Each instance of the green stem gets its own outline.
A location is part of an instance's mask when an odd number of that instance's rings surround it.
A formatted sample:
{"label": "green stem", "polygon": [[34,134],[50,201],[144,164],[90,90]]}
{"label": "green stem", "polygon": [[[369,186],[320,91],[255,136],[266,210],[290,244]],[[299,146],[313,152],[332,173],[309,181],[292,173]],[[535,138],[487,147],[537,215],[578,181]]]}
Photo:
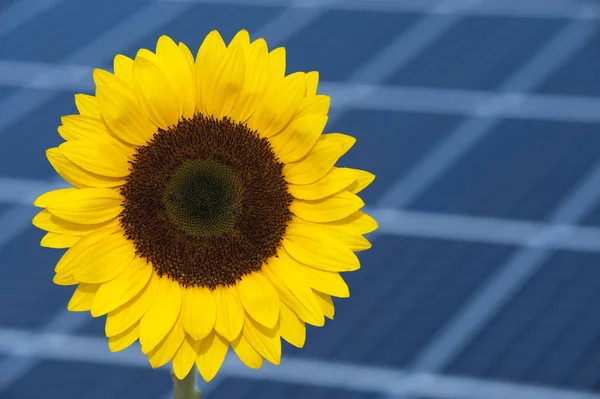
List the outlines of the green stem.
{"label": "green stem", "polygon": [[196,372],[193,368],[186,377],[182,380],[178,379],[172,371],[171,376],[174,386],[174,399],[200,399],[202,394],[196,387]]}

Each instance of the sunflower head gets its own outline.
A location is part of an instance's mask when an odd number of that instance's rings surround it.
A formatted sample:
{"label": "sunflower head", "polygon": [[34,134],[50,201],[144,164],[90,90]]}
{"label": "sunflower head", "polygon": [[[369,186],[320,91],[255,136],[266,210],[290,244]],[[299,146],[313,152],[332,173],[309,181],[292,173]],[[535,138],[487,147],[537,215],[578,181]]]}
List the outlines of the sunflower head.
{"label": "sunflower head", "polygon": [[282,339],[300,348],[304,345],[306,324],[320,326],[334,314],[332,297],[349,297],[348,288],[340,274],[360,268],[355,252],[371,247],[363,235],[377,229],[376,221],[360,210],[364,204],[357,194],[373,181],[374,175],[360,170],[333,166],[356,140],[341,133],[322,134],[327,120],[330,98],[317,93],[317,72],[285,74],[285,52],[282,47],[269,51],[263,38],[251,42],[248,33],[242,29],[227,46],[215,30],[206,37],[195,58],[187,47],[162,35],[154,52],[141,48],[133,60],[120,54],[114,58],[114,72],[94,70],[95,95],[76,94],[75,101],[79,114],[64,116],[58,131],[65,142],[46,151],[51,165],[73,187],[47,192],[34,201],[43,210],[34,217],[34,225],[48,232],[42,240],[42,246],[68,249],[55,267],[55,284],[77,286],[67,308],[72,311],[90,311],[93,317],[105,315],[109,349],[119,351],[138,341],[153,368],[172,362],[175,373],[181,380],[195,364],[207,382],[217,373],[230,346],[247,366],[258,369],[264,360],[279,365]]}

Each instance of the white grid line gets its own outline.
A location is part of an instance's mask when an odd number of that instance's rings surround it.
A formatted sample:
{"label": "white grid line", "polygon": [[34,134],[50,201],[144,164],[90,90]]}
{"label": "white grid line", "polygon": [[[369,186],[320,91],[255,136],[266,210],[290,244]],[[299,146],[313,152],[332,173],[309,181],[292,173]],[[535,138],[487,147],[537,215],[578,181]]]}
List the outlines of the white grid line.
{"label": "white grid line", "polygon": [[[409,372],[380,367],[358,365],[284,356],[280,366],[265,364],[261,370],[252,370],[241,364],[236,358],[228,356],[220,372],[221,378],[234,377],[263,381],[272,381],[351,390],[386,395],[408,394],[444,399],[600,399],[599,394],[539,386],[434,374]],[[121,352],[111,353],[107,347],[106,338],[56,333],[34,333],[24,330],[0,328],[0,353],[22,359],[37,359],[63,360],[137,368],[149,368],[147,358],[141,353],[137,344]],[[158,370],[167,371],[167,367]]]}
{"label": "white grid line", "polygon": [[[438,372],[448,366],[467,344],[510,299],[518,289],[524,285],[542,266],[552,253],[548,249],[532,248],[518,250],[506,263],[499,266],[495,274],[485,281],[481,288],[477,290],[471,298],[417,354],[409,366],[411,370]],[[534,88],[591,38],[598,28],[593,25],[582,25],[571,23],[514,76],[508,79],[504,87],[513,90],[526,91]],[[558,205],[550,219],[550,223],[560,223],[571,224],[578,223],[581,219],[600,199],[600,162],[589,173],[570,195]],[[479,136],[483,135],[491,126],[484,126],[476,131]],[[391,203],[398,204],[392,195]],[[546,236],[550,237],[554,234],[550,231]],[[448,160],[439,166],[448,165]]]}
{"label": "white grid line", "polygon": [[562,223],[550,224],[526,221],[437,213],[433,213],[374,208],[366,210],[379,222],[378,236],[385,235],[415,237],[508,245],[522,247],[543,248],[591,253],[600,253],[600,228],[588,227],[578,227],[570,224]]}
{"label": "white grid line", "polygon": [[[513,294],[533,276],[552,255],[552,251],[547,248],[525,248],[516,252],[503,264],[498,267],[496,271],[474,294],[469,302],[456,312],[455,316],[445,326],[416,357],[410,369],[438,372],[448,365],[454,358],[468,343],[502,308],[509,301]],[[600,201],[600,161],[568,197],[557,207],[550,219],[550,223],[559,224],[565,224],[576,223]],[[558,229],[553,238],[551,232],[544,234],[551,239],[565,233]]]}
{"label": "white grid line", "polygon": [[[331,82],[323,81],[319,86],[319,92],[332,96],[332,108],[337,112],[342,109],[413,112],[487,117],[594,123],[600,123],[600,98],[559,95],[545,95],[511,92],[499,93],[487,91],[393,86],[370,84]],[[88,92],[93,92],[92,67],[4,60],[0,60],[0,86],[5,86],[30,89]]]}
{"label": "white grid line", "polygon": [[[410,370],[438,372],[448,365],[479,329],[483,328],[493,315],[492,306],[496,305],[496,311],[512,296],[515,288],[526,282],[536,269],[540,267],[549,255],[550,251],[534,248],[529,248],[518,251],[508,264],[500,265],[497,274],[487,281],[484,288],[474,294],[471,300],[466,303],[417,354],[409,366]],[[393,185],[378,201],[377,206],[383,208],[400,208],[405,207],[422,194],[456,162],[486,137],[500,122],[499,118],[472,117],[457,127],[452,133]],[[521,93],[532,91],[549,77],[591,39],[598,29],[594,23],[571,22],[501,85],[500,93]],[[519,104],[519,97],[515,99],[508,99],[508,103]],[[401,399],[394,395],[390,395],[390,399]],[[575,219],[563,222],[575,222]]]}
{"label": "white grid line", "polygon": [[[416,199],[450,168],[459,159],[466,154],[486,137],[502,122],[499,117],[483,117],[475,115],[459,125],[434,148],[425,155],[418,163],[393,185],[379,200],[377,206],[388,208],[401,208],[406,206]],[[539,51],[522,67],[512,75],[507,78],[500,88],[500,96],[510,96],[504,103],[516,108],[526,92],[534,91],[543,81],[549,77],[591,39],[598,29],[597,23],[571,23],[562,30]],[[515,99],[510,97],[511,93],[522,93]],[[503,108],[497,105],[493,105],[498,113]],[[495,104],[493,99],[490,104]]]}
{"label": "white grid line", "polygon": [[[583,20],[598,19],[600,15],[600,6],[592,0],[575,1],[571,0],[504,0],[496,1],[468,0],[341,0],[324,5],[320,0],[303,0],[297,2],[293,7],[302,8],[325,8],[331,10],[373,11],[380,12],[437,14],[444,15],[451,14],[465,16],[532,18],[554,18]],[[157,0],[166,2],[206,4],[236,5],[265,7],[263,6],[279,7],[289,5],[289,0]]]}

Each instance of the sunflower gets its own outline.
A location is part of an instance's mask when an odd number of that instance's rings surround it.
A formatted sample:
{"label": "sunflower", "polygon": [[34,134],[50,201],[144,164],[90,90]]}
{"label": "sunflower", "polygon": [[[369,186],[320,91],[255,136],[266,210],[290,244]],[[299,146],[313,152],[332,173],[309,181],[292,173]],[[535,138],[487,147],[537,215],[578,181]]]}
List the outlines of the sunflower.
{"label": "sunflower", "polygon": [[106,316],[105,331],[111,351],[121,351],[139,339],[141,349],[155,369],[171,361],[175,375],[182,380],[195,364],[205,380],[210,381],[219,370],[230,346],[246,366],[259,369],[264,359],[278,365],[281,357],[281,338],[299,348],[305,343],[306,325],[321,326],[334,315],[333,297],[349,297],[349,289],[339,273],[357,270],[360,265],[355,252],[371,247],[363,235],[377,229],[376,221],[360,210],[365,203],[356,195],[375,179],[366,171],[333,166],[352,146],[356,139],[340,133],[322,134],[328,118],[329,97],[317,94],[318,76],[317,72],[285,74],[285,48],[269,51],[263,38],[250,42],[248,31],[242,30],[226,45],[216,30],[206,36],[195,59],[187,46],[162,35],[154,52],[141,48],[133,59],[118,54],[114,59],[114,74],[97,68],[93,73],[96,95],[75,94],[75,101],[79,114],[64,116],[58,131],[64,142],[46,152],[50,164],[73,187],[50,191],[37,198],[34,205],[43,208],[35,217],[32,224],[48,232],[40,242],[43,247],[68,248],[55,267],[55,284],[76,287],[68,306],[69,311],[89,311],[93,317]]}

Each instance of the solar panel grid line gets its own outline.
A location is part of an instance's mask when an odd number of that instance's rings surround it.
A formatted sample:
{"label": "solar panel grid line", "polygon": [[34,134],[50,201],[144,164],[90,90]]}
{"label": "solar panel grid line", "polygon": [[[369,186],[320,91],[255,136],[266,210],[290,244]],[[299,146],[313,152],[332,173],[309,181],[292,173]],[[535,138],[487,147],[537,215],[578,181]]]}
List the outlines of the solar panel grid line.
{"label": "solar panel grid line", "polygon": [[[518,251],[490,277],[463,308],[458,310],[457,315],[452,319],[447,324],[421,352],[413,362],[411,369],[437,372],[446,367],[476,333],[480,331],[485,325],[511,297],[519,288],[523,286],[532,275],[540,269],[545,261],[552,255],[552,251],[548,249],[536,248],[538,249],[522,249]],[[550,218],[550,222],[561,223],[575,223],[587,214],[589,210],[600,203],[600,161],[577,187],[556,209]]]}
{"label": "solar panel grid line", "polygon": [[415,237],[445,239],[449,240],[501,244],[523,247],[562,249],[576,252],[599,253],[600,249],[597,244],[600,237],[600,229],[591,227],[581,227],[565,224],[553,224],[525,221],[460,215],[389,209],[368,208],[366,211],[375,217],[379,224],[378,235],[394,235]]}
{"label": "solar panel grid line", "polygon": [[[441,370],[449,364],[465,346],[493,317],[510,298],[521,287],[539,270],[552,253],[549,249],[521,249],[512,256],[505,264],[501,265],[495,275],[489,278],[464,307],[458,310],[455,317],[449,321],[443,329],[437,333],[427,346],[418,354],[411,365],[411,369],[436,372]],[[588,174],[576,188],[574,192],[570,193],[558,206],[550,217],[550,223],[563,223],[576,224],[600,202],[600,162]],[[569,44],[562,40],[557,40],[566,48]]]}
{"label": "solar panel grid line", "polygon": [[[474,16],[495,17],[568,19],[585,20],[598,19],[600,15],[600,5],[591,0],[576,3],[572,0],[530,0],[524,1],[514,0],[490,1],[472,0],[347,0],[333,2],[327,5],[318,0],[304,0],[296,2],[295,7],[304,8],[322,8],[341,10],[406,13],[451,14],[457,14],[465,16]],[[289,4],[289,0],[155,0],[166,2],[191,2],[201,4],[222,4],[260,6],[279,6]]]}
{"label": "solar panel grid line", "polygon": [[[261,370],[250,370],[233,357],[227,357],[220,373],[225,382],[228,376],[259,381],[273,381],[286,383],[346,389],[360,392],[382,394],[403,393],[445,399],[600,399],[600,394],[571,390],[549,388],[541,386],[471,378],[408,371],[381,367],[367,366],[287,356],[280,366],[265,365]],[[103,338],[59,333],[37,333],[24,330],[0,328],[0,353],[27,359],[42,359],[92,363],[136,368],[148,367],[148,361],[136,346],[117,353],[110,353]],[[166,368],[157,372],[166,372]]]}
{"label": "solar panel grid line", "polygon": [[[472,115],[484,118],[488,117],[593,123],[600,123],[600,99],[591,97],[539,94],[483,91],[419,87],[410,87],[322,81],[320,85],[320,92],[332,96],[332,109],[337,112],[341,109],[360,110],[393,111],[458,115]],[[93,88],[92,74],[93,68],[79,65],[58,65],[42,63],[4,60],[0,60],[0,86],[47,90],[90,92]]]}
{"label": "solar panel grid line", "polygon": [[[440,371],[462,350],[469,339],[491,319],[493,304],[498,308],[505,303],[521,284],[525,282],[549,257],[550,251],[536,248],[529,248],[518,251],[506,264],[500,265],[496,276],[485,283],[485,287],[476,293],[429,341],[414,357],[409,366],[410,370]],[[500,118],[470,118],[456,129],[402,178],[397,181],[379,200],[377,206],[384,208],[402,208],[408,205],[422,194],[456,162],[486,137],[500,122]],[[589,21],[585,23],[571,22],[557,34],[518,70],[507,78],[501,86],[500,92],[514,92],[523,93],[534,90],[589,41],[597,31],[597,27]],[[405,399],[405,396],[392,395],[387,399]],[[568,223],[576,223],[577,219],[571,219]],[[595,171],[591,171],[593,179]]]}
{"label": "solar panel grid line", "polygon": [[[410,170],[401,178],[397,180],[389,190],[378,201],[377,207],[386,208],[403,208],[416,199],[427,189],[460,158],[471,150],[486,137],[502,120],[498,117],[479,117],[475,116],[467,119],[452,131],[434,148],[428,153]],[[506,79],[499,89],[499,93],[506,94],[519,93],[519,96],[532,91],[551,75],[591,39],[598,29],[596,24],[588,23],[570,23],[537,53],[520,69]],[[496,113],[500,113],[498,101],[493,99],[486,105],[496,108]],[[519,102],[509,101],[502,102],[514,107]]]}

